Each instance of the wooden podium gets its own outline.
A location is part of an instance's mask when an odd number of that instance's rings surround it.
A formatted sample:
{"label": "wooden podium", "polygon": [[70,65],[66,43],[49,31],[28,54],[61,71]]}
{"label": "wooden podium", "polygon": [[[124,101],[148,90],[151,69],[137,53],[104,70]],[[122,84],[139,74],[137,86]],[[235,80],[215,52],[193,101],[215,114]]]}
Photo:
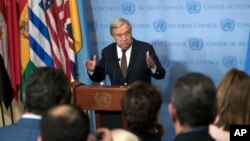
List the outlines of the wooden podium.
{"label": "wooden podium", "polygon": [[[80,106],[83,110],[95,110],[96,120],[96,128],[98,128],[101,126],[100,115],[102,113],[106,111],[121,111],[120,102],[122,96],[127,87],[123,86],[93,86],[81,85],[77,87],[75,87],[74,94],[75,103]],[[122,118],[122,127],[125,128],[126,128],[126,126],[124,118]]]}

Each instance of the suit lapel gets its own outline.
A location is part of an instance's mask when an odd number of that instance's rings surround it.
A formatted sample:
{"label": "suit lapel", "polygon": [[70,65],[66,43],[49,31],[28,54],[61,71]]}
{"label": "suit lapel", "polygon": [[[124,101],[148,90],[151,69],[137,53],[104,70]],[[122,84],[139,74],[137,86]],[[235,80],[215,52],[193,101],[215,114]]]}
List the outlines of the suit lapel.
{"label": "suit lapel", "polygon": [[112,52],[110,53],[115,55],[115,56],[111,58],[115,59],[113,60],[117,62],[114,63],[119,62],[115,60],[118,60],[117,49],[116,45],[115,43],[113,47],[112,48]]}
{"label": "suit lapel", "polygon": [[113,76],[118,78],[121,79],[119,80],[124,79],[122,73],[119,63],[120,59],[119,61],[120,57],[118,60],[117,48],[117,44],[113,44],[115,45],[112,47],[112,53],[110,54],[116,54],[114,55],[116,56],[112,57],[114,62],[114,66],[113,64],[114,68],[112,68],[116,70],[115,73],[116,71],[115,75],[117,76]]}
{"label": "suit lapel", "polygon": [[134,65],[135,65],[136,59],[138,55],[137,54],[139,50],[138,51],[138,46],[136,46],[136,40],[133,39],[132,48],[131,53],[130,60],[127,73],[127,77],[128,77]]}

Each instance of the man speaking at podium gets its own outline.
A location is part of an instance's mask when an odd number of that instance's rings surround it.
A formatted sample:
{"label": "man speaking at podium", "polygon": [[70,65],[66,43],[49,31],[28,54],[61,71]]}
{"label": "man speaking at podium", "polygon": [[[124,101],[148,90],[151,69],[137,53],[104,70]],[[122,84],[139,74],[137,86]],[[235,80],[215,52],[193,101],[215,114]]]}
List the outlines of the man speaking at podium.
{"label": "man speaking at podium", "polygon": [[102,50],[102,56],[98,64],[96,62],[96,56],[95,54],[92,60],[88,60],[84,62],[84,66],[87,68],[90,79],[95,82],[99,82],[105,80],[105,75],[108,74],[112,85],[128,85],[137,80],[144,81],[151,84],[151,76],[157,79],[163,79],[165,75],[165,71],[160,62],[152,46],[148,43],[136,40],[132,36],[132,27],[130,23],[127,19],[121,18],[116,18],[111,22],[110,29],[110,33],[113,38],[115,42],[109,45]]}

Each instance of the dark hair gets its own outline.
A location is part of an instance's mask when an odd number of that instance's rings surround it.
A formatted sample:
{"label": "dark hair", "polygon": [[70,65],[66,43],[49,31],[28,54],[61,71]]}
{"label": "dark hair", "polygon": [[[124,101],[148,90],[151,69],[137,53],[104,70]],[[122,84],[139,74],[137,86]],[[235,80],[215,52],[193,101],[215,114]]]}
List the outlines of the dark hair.
{"label": "dark hair", "polygon": [[53,108],[46,114],[44,116],[41,121],[41,134],[43,141],[86,141],[89,133],[90,133],[89,122],[89,120],[87,116],[81,108],[76,105],[69,104],[67,105],[61,105]]}
{"label": "dark hair", "polygon": [[189,73],[179,78],[175,84],[173,89],[172,98],[172,102],[174,106],[175,104],[177,116],[182,126],[187,125],[192,127],[201,126],[208,126],[210,122],[211,123],[212,123],[215,117],[216,97],[216,90],[213,82],[209,77],[204,75],[200,73]]}
{"label": "dark hair", "polygon": [[63,71],[52,67],[41,67],[34,69],[28,77],[26,85],[25,96],[25,110],[37,114],[41,114],[47,110],[51,107],[57,105],[61,103],[70,103],[71,93],[68,81],[66,76]]}
{"label": "dark hair", "polygon": [[127,121],[128,128],[133,132],[147,132],[151,129],[155,127],[154,126],[157,121],[158,112],[159,112],[162,103],[162,99],[161,94],[154,86],[141,81],[137,81],[137,82],[132,83],[126,91],[121,100],[121,105],[123,114],[124,114]]}

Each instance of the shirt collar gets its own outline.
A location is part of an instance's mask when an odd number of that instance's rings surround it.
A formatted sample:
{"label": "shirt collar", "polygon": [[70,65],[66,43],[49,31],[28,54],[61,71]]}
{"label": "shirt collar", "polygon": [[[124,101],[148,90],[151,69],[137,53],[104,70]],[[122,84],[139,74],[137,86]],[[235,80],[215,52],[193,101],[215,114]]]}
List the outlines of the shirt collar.
{"label": "shirt collar", "polygon": [[38,120],[42,119],[42,116],[34,114],[23,114],[22,117],[23,118],[38,119],[40,119]]}

